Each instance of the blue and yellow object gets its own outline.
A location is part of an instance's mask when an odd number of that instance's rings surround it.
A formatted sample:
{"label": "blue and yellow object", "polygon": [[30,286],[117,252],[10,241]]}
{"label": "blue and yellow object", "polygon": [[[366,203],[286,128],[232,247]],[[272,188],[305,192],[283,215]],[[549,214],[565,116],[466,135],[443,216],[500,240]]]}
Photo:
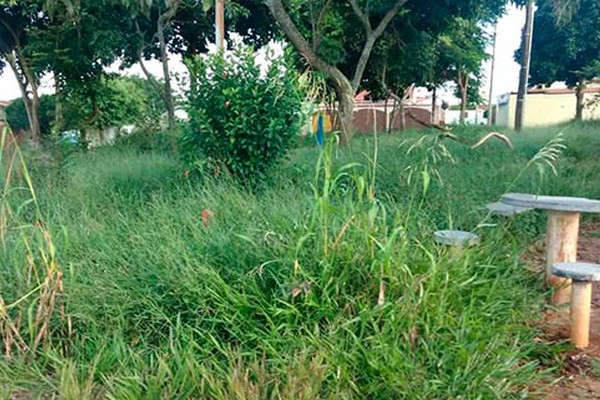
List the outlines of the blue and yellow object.
{"label": "blue and yellow object", "polygon": [[317,144],[319,147],[323,147],[324,143],[324,128],[323,117],[321,113],[320,115],[319,113],[317,122],[316,139]]}

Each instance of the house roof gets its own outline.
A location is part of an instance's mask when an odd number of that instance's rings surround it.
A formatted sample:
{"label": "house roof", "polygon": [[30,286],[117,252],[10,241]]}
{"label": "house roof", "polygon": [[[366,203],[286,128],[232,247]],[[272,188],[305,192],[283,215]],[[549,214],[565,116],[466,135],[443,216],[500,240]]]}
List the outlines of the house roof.
{"label": "house roof", "polygon": [[10,103],[10,101],[8,101],[0,100],[0,107],[5,107],[9,105]]}

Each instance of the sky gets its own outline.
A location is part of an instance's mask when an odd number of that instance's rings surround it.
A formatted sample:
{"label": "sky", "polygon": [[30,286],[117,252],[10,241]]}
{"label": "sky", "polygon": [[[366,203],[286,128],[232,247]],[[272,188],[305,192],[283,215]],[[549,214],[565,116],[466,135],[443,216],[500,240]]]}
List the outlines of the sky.
{"label": "sky", "polygon": [[[525,21],[525,10],[510,6],[507,13],[499,20],[496,51],[495,72],[493,82],[493,103],[500,94],[517,91],[519,75],[519,65],[513,60],[514,51],[519,47],[521,38],[521,31]],[[20,96],[18,84],[10,68],[5,68],[0,77],[0,100],[10,100]],[[178,57],[172,57],[170,64],[171,68],[175,73],[184,74],[185,68]],[[483,95],[486,100],[489,92],[489,79],[491,67],[491,61],[484,64],[486,83]],[[151,73],[157,76],[161,76],[161,68],[158,61],[148,61],[147,66]],[[41,93],[52,93],[52,79],[48,77],[43,77],[41,87]],[[135,66],[125,71],[126,74],[143,75],[139,66]],[[111,67],[111,71],[118,71],[118,67]],[[492,54],[491,45],[487,53]]]}

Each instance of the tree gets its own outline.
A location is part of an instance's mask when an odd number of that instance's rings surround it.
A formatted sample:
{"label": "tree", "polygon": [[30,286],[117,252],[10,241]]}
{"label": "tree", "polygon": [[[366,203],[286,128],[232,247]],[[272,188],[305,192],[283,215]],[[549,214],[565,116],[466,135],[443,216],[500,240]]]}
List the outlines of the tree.
{"label": "tree", "polygon": [[[368,3],[366,7],[362,7],[357,0],[335,2],[328,0],[291,1],[288,10],[281,0],[265,0],[273,16],[296,49],[314,69],[326,75],[331,81],[336,90],[338,99],[338,110],[342,132],[342,141],[347,142],[353,137],[352,124],[354,101],[354,96],[360,85],[372,51],[376,43],[381,37],[390,23],[397,15],[408,0],[381,1],[373,3]],[[362,28],[361,36],[352,42],[360,48],[360,53],[352,72],[343,73],[339,66],[341,62],[339,57],[326,57],[323,53],[323,42],[329,37],[322,32],[334,25],[341,26],[347,25],[351,26],[357,22]],[[343,50],[345,46],[338,43],[337,47]],[[311,20],[306,15],[317,18]],[[347,40],[341,36],[340,41]],[[305,22],[301,26],[298,22]]]}
{"label": "tree", "polygon": [[[76,129],[84,131],[88,129],[103,129],[109,127],[117,127],[127,124],[143,124],[150,120],[155,120],[158,114],[164,110],[153,95],[154,91],[148,88],[149,83],[145,80],[135,77],[123,77],[116,75],[104,75],[96,83],[96,93],[92,99],[85,87],[71,87],[64,93],[65,119],[65,125],[70,129]],[[95,117],[90,118],[91,114]]]}
{"label": "tree", "polygon": [[143,61],[154,56],[160,61],[163,72],[163,80],[162,91],[167,113],[169,128],[175,128],[175,102],[173,97],[172,80],[169,63],[168,43],[172,34],[172,21],[181,9],[187,6],[193,8],[199,5],[195,2],[188,4],[183,0],[148,1],[142,0],[126,0],[130,21],[124,28],[126,33],[133,39],[129,46],[125,46],[124,52],[130,61],[139,62],[142,69],[150,82],[158,89],[155,79],[150,75]]}
{"label": "tree", "polygon": [[0,5],[0,57],[3,61],[3,65],[8,64],[16,77],[22,97],[30,128],[30,132],[34,141],[39,141],[41,135],[39,123],[39,95],[38,91],[40,71],[35,69],[32,62],[32,55],[28,48],[31,37],[30,33],[43,28],[47,23],[47,18],[35,4],[18,4],[14,5]]}
{"label": "tree", "polygon": [[[30,124],[24,100],[21,98],[12,101],[6,109],[6,119],[11,129],[16,132],[21,131],[30,131]],[[55,99],[53,95],[41,95],[39,99],[39,116],[40,114],[39,122],[40,132],[42,136],[48,136],[51,132],[51,125],[54,118]]]}
{"label": "tree", "polygon": [[[446,33],[440,37],[440,47],[441,45],[439,64],[446,72],[452,76],[452,80],[456,83],[461,104],[460,123],[464,123],[466,118],[466,112],[469,102],[480,102],[479,87],[481,66],[483,62],[487,57],[485,50],[487,43],[487,38],[477,21],[461,19],[457,17]],[[476,90],[469,90],[470,87]]]}
{"label": "tree", "polygon": [[[503,2],[482,2],[479,8],[465,10],[457,9],[444,9],[442,15],[437,15],[439,8],[418,4],[425,9],[418,9],[412,4],[407,4],[408,14],[399,16],[394,20],[374,51],[363,82],[375,96],[386,97],[391,93],[399,95],[412,84],[426,87],[433,92],[432,117],[435,109],[436,89],[448,81],[453,81],[457,88],[457,96],[462,99],[463,108],[462,116],[464,120],[466,106],[480,101],[479,91],[473,84],[479,85],[481,64],[487,57],[485,50],[488,38],[483,29],[483,24],[492,23],[503,11]],[[433,19],[437,20],[436,24],[429,23]]]}
{"label": "tree", "polygon": [[[424,85],[432,89],[458,76],[456,65],[447,63],[442,56],[453,48],[464,48],[465,60],[452,60],[463,65],[472,64],[468,58],[472,56],[471,48],[478,47],[479,63],[469,69],[469,80],[474,78],[486,53],[481,50],[484,37],[481,33],[481,25],[493,22],[503,13],[507,0],[478,0],[442,2],[434,0],[407,1],[398,3],[391,1],[346,1],[317,0],[305,1],[289,0],[284,3],[280,0],[268,0],[271,11],[291,42],[312,68],[326,75],[338,94],[337,98],[344,132],[348,131],[352,116],[353,96],[359,87],[369,89],[374,97],[386,97],[391,93],[401,96],[411,84]],[[470,28],[460,40],[448,33],[458,22],[463,21]],[[369,27],[365,22],[371,24],[383,28],[378,36],[369,36]],[[384,19],[389,12],[394,13],[388,21]]]}
{"label": "tree", "polygon": [[[600,3],[594,0],[580,0],[577,7],[573,12],[572,18],[568,24],[561,24],[557,17],[555,4],[547,2],[541,3],[535,17],[535,27],[533,36],[531,70],[531,84],[550,84],[556,81],[563,81],[570,87],[575,88],[577,97],[575,115],[578,120],[582,118],[584,106],[584,92],[586,83],[593,78],[600,76],[600,24]],[[521,59],[523,54],[517,51],[516,58]]]}
{"label": "tree", "polygon": [[34,139],[39,141],[41,132],[40,127],[38,84],[39,78],[43,73],[51,72],[54,77],[56,92],[56,118],[55,125],[59,130],[61,126],[62,93],[67,86],[85,86],[93,99],[95,84],[104,73],[104,67],[113,63],[120,53],[127,39],[118,30],[127,16],[118,2],[108,7],[106,1],[89,1],[72,2],[68,0],[57,2],[48,2],[40,0],[15,0],[8,6],[0,6],[0,36],[2,40],[0,54],[11,66],[17,77],[28,116],[30,130]]}
{"label": "tree", "polygon": [[[142,125],[146,123],[154,123],[160,114],[164,112],[161,99],[157,98],[154,91],[146,80],[135,77],[122,77],[114,75],[107,75],[99,79],[96,90],[96,94],[93,100],[83,86],[69,86],[62,94],[63,107],[65,112],[64,127],[70,130],[100,129],[127,124]],[[6,109],[6,118],[11,128],[16,131],[29,131],[30,127],[23,99],[19,99],[12,102]],[[40,100],[40,130],[43,137],[50,136],[54,119],[56,95],[41,95]],[[94,114],[94,118],[89,117]]]}

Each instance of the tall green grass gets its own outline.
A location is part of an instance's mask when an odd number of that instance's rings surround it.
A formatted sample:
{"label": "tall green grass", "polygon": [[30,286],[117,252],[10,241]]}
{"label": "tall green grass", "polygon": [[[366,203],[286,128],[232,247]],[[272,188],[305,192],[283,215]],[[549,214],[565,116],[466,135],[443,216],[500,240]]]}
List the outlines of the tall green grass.
{"label": "tall green grass", "polygon": [[[62,167],[33,174],[37,205],[63,270],[65,318],[54,317],[47,347],[36,349],[34,356],[5,358],[0,363],[0,387],[7,395],[54,396],[61,398],[160,399],[214,398],[218,399],[411,398],[522,398],[532,395],[533,382],[539,378],[538,355],[547,351],[534,338],[541,333],[531,323],[543,308],[543,280],[519,260],[523,249],[543,230],[544,216],[536,211],[505,222],[489,217],[484,207],[507,190],[600,197],[595,172],[600,161],[593,157],[600,144],[596,126],[562,126],[567,148],[555,164],[556,173],[527,164],[560,129],[511,136],[515,151],[493,141],[474,151],[454,141],[420,140],[420,133],[357,139],[350,148],[318,150],[311,146],[297,149],[275,177],[273,186],[255,194],[238,187],[225,176],[187,180],[178,160],[160,152],[140,152],[118,146],[72,156]],[[484,238],[481,245],[456,255],[434,245],[432,231],[449,227],[474,231]],[[8,303],[18,298],[13,271],[27,264],[11,246],[3,247],[1,257],[4,262],[0,290]],[[202,210],[214,211],[211,222],[203,221]],[[10,231],[8,241],[19,241],[18,231]],[[477,132],[464,132],[465,137],[477,137]]]}

